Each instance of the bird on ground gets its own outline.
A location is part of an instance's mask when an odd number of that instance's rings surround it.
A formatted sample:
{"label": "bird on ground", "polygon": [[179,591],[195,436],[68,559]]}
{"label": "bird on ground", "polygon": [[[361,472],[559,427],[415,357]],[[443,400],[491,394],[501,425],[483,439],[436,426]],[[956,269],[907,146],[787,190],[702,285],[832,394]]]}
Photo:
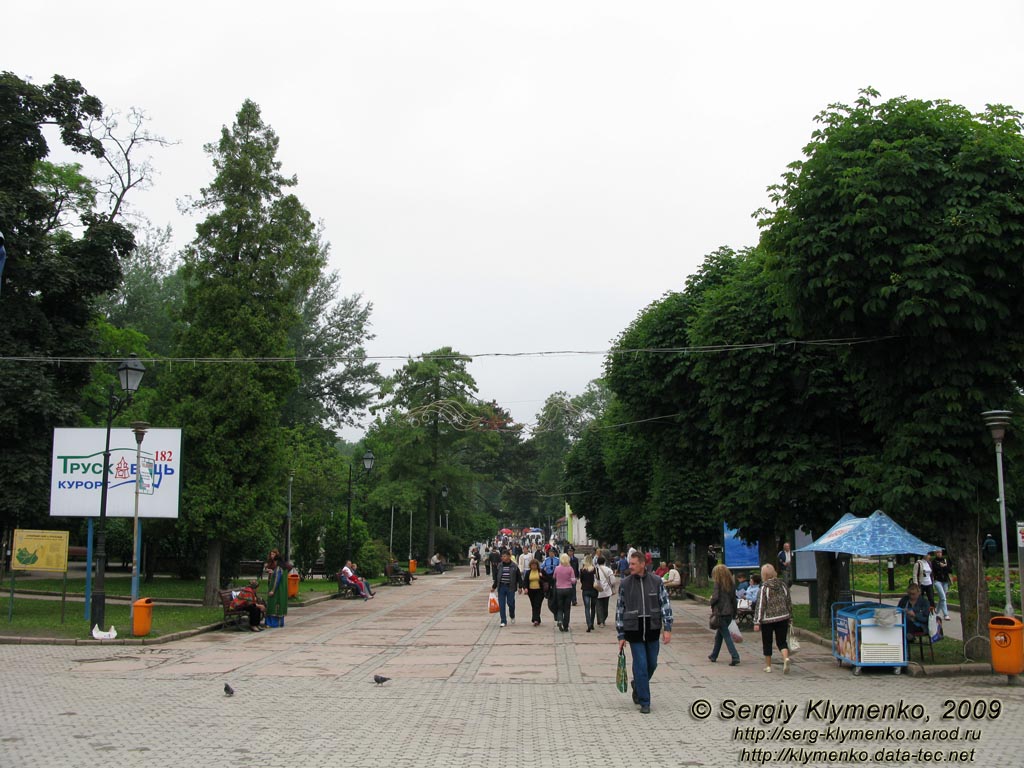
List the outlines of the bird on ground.
{"label": "bird on ground", "polygon": [[373,677],[373,681],[378,685],[382,685],[391,679],[391,678],[375,674]]}
{"label": "bird on ground", "polygon": [[224,683],[224,691],[225,695],[229,697],[234,695],[235,691],[228,683]]}

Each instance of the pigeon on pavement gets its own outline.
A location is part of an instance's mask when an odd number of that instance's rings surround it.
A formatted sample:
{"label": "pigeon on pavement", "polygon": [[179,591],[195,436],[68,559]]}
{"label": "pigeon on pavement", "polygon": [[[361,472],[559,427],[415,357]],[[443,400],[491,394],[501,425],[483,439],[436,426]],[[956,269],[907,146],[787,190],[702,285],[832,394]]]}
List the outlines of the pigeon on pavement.
{"label": "pigeon on pavement", "polygon": [[378,685],[382,685],[391,679],[390,678],[375,674],[373,677],[373,681]]}
{"label": "pigeon on pavement", "polygon": [[224,686],[224,691],[225,695],[229,697],[234,695],[235,691],[229,684],[225,683]]}

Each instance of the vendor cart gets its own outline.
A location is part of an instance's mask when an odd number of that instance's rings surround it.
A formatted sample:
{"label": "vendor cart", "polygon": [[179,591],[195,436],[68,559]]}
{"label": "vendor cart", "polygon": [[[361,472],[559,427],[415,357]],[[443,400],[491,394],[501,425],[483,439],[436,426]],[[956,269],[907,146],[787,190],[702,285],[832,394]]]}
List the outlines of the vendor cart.
{"label": "vendor cart", "polygon": [[891,667],[896,675],[907,665],[906,624],[903,609],[875,602],[837,602],[832,605],[831,612],[833,655],[839,664],[847,663],[853,666],[853,675],[859,675],[863,667]]}

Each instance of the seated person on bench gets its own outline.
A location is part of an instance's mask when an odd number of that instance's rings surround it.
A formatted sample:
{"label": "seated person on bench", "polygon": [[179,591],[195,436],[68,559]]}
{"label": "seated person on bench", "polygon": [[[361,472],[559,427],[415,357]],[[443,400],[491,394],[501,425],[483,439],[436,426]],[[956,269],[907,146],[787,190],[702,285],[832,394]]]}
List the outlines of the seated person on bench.
{"label": "seated person on bench", "polygon": [[369,599],[372,595],[367,584],[355,574],[353,561],[347,561],[345,565],[338,574],[339,589],[347,586],[352,588],[365,599]]}
{"label": "seated person on bench", "polygon": [[757,601],[760,590],[761,582],[760,574],[755,573],[750,575],[750,584],[746,591],[745,598],[749,603],[750,607],[753,608]]}
{"label": "seated person on bench", "polygon": [[388,567],[390,569],[388,573],[389,578],[392,577],[401,577],[406,585],[410,584],[415,577],[409,572],[403,569],[399,566],[397,561],[393,560]]}
{"label": "seated person on bench", "polygon": [[257,595],[258,582],[254,579],[246,586],[236,592],[232,592],[231,610],[244,610],[249,613],[250,631],[261,631],[261,626],[266,609],[266,605]]}
{"label": "seated person on bench", "polygon": [[436,552],[430,559],[430,564],[435,573],[440,574],[444,574],[444,561],[440,553]]}

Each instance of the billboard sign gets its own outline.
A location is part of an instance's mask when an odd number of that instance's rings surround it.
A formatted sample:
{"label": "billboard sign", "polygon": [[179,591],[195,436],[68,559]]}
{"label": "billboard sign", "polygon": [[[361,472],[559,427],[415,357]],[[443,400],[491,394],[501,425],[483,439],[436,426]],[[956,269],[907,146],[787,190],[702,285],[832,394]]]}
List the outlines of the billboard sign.
{"label": "billboard sign", "polygon": [[[54,432],[54,440],[51,469],[50,516],[99,517],[104,443],[106,434],[104,428],[56,428]],[[147,431],[143,444],[143,463],[140,490],[139,516],[143,518],[178,518],[181,456],[181,429],[157,429]],[[107,516],[130,518],[134,516],[136,483],[140,480],[136,464],[137,446],[133,432],[127,428],[111,429],[111,450],[108,478]]]}

